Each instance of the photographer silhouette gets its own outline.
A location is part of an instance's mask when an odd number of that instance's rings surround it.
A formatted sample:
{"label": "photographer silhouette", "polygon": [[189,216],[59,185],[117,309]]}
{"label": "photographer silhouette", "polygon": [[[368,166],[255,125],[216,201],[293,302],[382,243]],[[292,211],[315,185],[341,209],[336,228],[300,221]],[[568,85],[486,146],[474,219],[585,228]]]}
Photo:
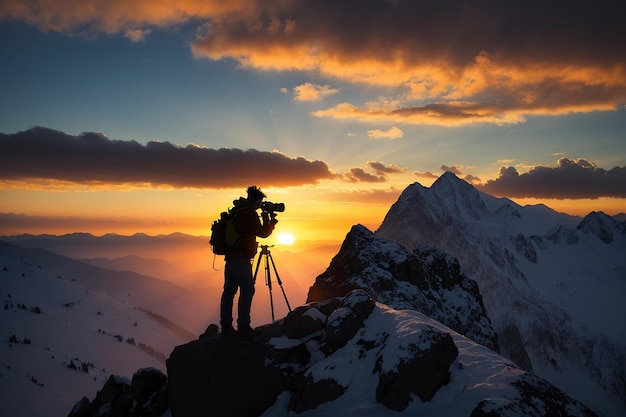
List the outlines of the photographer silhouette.
{"label": "photographer silhouette", "polygon": [[[233,202],[236,219],[235,228],[241,237],[237,247],[225,255],[224,286],[220,306],[220,324],[222,329],[221,334],[225,336],[235,334],[245,337],[255,336],[257,332],[250,327],[250,311],[255,288],[255,281],[252,271],[252,262],[257,252],[258,245],[256,237],[266,238],[270,236],[277,222],[276,217],[276,212],[284,211],[284,204],[280,203],[276,204],[262,201],[266,196],[257,186],[249,186],[247,190],[247,198],[241,197]],[[234,297],[238,289],[240,291],[238,304],[237,331],[233,327],[233,317],[232,313]],[[256,210],[263,207],[260,220]]]}

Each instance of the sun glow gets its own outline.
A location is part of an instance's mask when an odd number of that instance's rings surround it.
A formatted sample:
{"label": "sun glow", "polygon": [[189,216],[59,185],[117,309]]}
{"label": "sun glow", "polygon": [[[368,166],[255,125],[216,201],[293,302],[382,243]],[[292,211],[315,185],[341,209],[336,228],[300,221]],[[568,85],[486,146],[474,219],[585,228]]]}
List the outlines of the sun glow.
{"label": "sun glow", "polygon": [[283,233],[278,236],[278,243],[281,244],[286,245],[290,245],[294,243],[295,241],[295,237],[290,233]]}

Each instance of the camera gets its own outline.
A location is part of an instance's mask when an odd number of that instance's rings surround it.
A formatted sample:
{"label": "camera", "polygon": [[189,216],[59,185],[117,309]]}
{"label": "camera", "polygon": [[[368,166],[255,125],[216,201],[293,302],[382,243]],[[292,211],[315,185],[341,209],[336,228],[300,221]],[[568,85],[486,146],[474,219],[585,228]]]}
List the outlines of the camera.
{"label": "camera", "polygon": [[274,203],[267,201],[261,203],[261,207],[262,211],[270,213],[277,212],[284,212],[285,208],[285,204],[283,203]]}

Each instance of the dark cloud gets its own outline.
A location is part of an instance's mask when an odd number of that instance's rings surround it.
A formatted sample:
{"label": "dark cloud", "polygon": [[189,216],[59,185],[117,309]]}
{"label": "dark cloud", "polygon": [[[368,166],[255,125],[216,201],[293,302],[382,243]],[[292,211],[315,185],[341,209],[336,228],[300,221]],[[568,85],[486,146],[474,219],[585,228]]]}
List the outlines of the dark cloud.
{"label": "dark cloud", "polygon": [[560,158],[556,167],[540,166],[535,167],[527,173],[519,174],[514,167],[501,167],[498,179],[487,181],[484,185],[476,187],[483,191],[497,196],[547,198],[560,199],[578,199],[608,197],[626,198],[626,166],[619,166],[606,170],[598,167],[593,163],[584,159],[573,160],[568,158]]}
{"label": "dark cloud", "polygon": [[293,186],[315,183],[320,180],[336,178],[326,163],[318,160],[312,161],[302,157],[292,158],[278,152],[234,149],[210,149],[192,145],[181,147],[168,142],[150,142],[144,146],[134,141],[111,140],[102,134],[91,132],[73,136],[54,130],[39,127],[14,134],[0,134],[0,178],[7,180],[42,179],[52,179],[80,183],[145,184],[169,186],[177,188],[191,187],[196,188],[225,188],[246,186],[252,183],[262,186]]}
{"label": "dark cloud", "polygon": [[454,165],[452,166],[448,166],[444,164],[443,163],[440,167],[441,170],[445,172],[449,171],[450,172],[454,173],[455,175],[460,176],[462,175],[462,172],[459,166]]}
{"label": "dark cloud", "polygon": [[406,168],[401,168],[394,164],[386,165],[384,163],[375,161],[370,161],[365,165],[376,172],[372,174],[361,168],[351,168],[343,174],[343,180],[349,182],[357,182],[376,183],[387,182],[387,174],[392,174],[401,173],[407,170]]}
{"label": "dark cloud", "polygon": [[368,173],[364,169],[360,168],[352,168],[343,174],[344,181],[351,182],[358,182],[375,183],[384,182],[388,179],[383,175],[376,175]]}
{"label": "dark cloud", "polygon": [[469,174],[463,177],[464,180],[472,184],[478,184],[482,182],[480,178],[476,176]]}
{"label": "dark cloud", "polygon": [[371,168],[374,169],[377,173],[382,174],[391,174],[406,172],[406,168],[402,168],[394,164],[389,165],[385,165],[384,163],[374,161],[370,161],[366,164]]}
{"label": "dark cloud", "polygon": [[202,34],[197,45],[207,56],[228,55],[246,61],[245,52],[253,46],[263,50],[281,43],[282,49],[269,51],[276,54],[309,46],[313,54],[328,52],[333,56],[354,60],[365,56],[396,63],[415,64],[426,58],[462,67],[484,49],[502,60],[528,62],[528,57],[535,57],[544,62],[552,61],[577,63],[583,60],[601,65],[623,62],[623,46],[626,40],[626,33],[621,2],[614,0],[597,0],[592,3],[567,0],[486,1],[466,0],[430,1],[400,0],[312,0],[290,1],[242,0],[223,1],[213,0],[160,1],[157,8],[152,0],[107,0],[66,0],[59,2],[44,0],[3,0],[0,10],[0,19],[16,19],[35,25],[44,31],[57,31],[70,34],[88,31],[129,36],[128,31],[149,32],[150,28],[160,28],[194,22],[210,22]]}
{"label": "dark cloud", "polygon": [[324,0],[291,2],[250,1],[244,6],[253,12],[224,15],[214,19],[212,30],[198,43],[208,51],[218,52],[227,45],[275,45],[279,40],[286,47],[308,44],[319,51],[332,49],[336,55],[351,59],[372,56],[390,61],[399,60],[411,66],[426,58],[463,66],[484,49],[503,60],[518,61],[534,57],[546,62],[567,62],[594,61],[600,64],[623,62],[624,57],[615,53],[623,48],[626,34],[619,3],[611,0],[599,0],[593,4],[563,0],[531,0],[520,2],[458,0],[437,2],[425,2],[410,0],[350,0],[346,1]]}

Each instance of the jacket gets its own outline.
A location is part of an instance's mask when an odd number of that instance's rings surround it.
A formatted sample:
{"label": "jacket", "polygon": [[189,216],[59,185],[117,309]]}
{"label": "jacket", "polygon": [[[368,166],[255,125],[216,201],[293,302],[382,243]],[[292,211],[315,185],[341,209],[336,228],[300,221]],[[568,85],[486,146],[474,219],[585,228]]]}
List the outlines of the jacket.
{"label": "jacket", "polygon": [[240,236],[238,247],[224,256],[226,261],[241,258],[252,258],[256,255],[258,244],[255,237],[265,238],[271,235],[277,222],[275,219],[270,220],[268,214],[263,212],[261,216],[263,221],[262,222],[251,202],[244,198],[241,198],[233,202],[236,215],[235,222],[235,227]]}

